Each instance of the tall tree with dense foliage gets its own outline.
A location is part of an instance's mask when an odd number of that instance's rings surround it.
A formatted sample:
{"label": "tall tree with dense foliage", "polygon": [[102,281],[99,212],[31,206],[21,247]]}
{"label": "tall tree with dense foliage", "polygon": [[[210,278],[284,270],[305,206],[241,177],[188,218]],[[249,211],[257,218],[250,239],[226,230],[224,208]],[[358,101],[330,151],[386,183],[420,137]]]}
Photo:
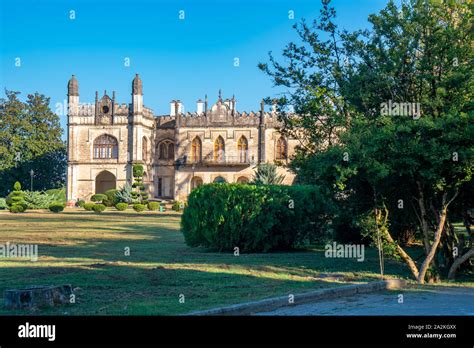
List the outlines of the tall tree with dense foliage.
{"label": "tall tree with dense foliage", "polygon": [[[378,14],[369,16],[370,29],[351,33],[338,30],[334,22],[335,12],[329,6],[329,1],[324,0],[320,18],[312,27],[302,24],[301,45],[289,44],[283,55],[290,60],[286,67],[271,57],[271,66],[261,65],[277,85],[290,87],[285,102],[296,103],[295,110],[302,111],[292,124],[284,121],[284,128],[294,132],[295,126],[303,128],[302,134],[324,128],[324,122],[313,122],[313,112],[319,112],[320,119],[334,119],[337,141],[315,137],[309,139],[316,143],[300,148],[292,164],[301,182],[325,185],[333,188],[335,196],[345,204],[349,202],[354,215],[363,214],[374,217],[373,234],[378,232],[396,256],[402,258],[420,283],[433,279],[438,271],[441,255],[448,269],[454,261],[453,256],[442,252],[451,249],[457,239],[449,224],[449,207],[460,198],[460,192],[471,183],[474,164],[473,66],[472,61],[473,20],[471,6],[464,2],[416,0],[404,2],[399,9],[392,1]],[[401,208],[405,217],[409,217],[408,225],[416,223],[425,254],[424,260],[419,264],[407,253],[394,237],[393,225],[400,216]],[[305,95],[314,90],[320,90],[320,99],[306,100]],[[438,248],[442,244],[451,244],[450,248]]]}
{"label": "tall tree with dense foliage", "polygon": [[44,190],[61,186],[65,184],[66,163],[66,147],[61,138],[62,133],[59,118],[49,107],[50,99],[41,94],[29,94],[26,101],[22,102],[18,97],[19,92],[5,91],[6,98],[0,98],[0,196],[5,196],[15,182],[20,181],[24,187],[30,188],[30,170],[34,172],[33,181],[35,190]]}

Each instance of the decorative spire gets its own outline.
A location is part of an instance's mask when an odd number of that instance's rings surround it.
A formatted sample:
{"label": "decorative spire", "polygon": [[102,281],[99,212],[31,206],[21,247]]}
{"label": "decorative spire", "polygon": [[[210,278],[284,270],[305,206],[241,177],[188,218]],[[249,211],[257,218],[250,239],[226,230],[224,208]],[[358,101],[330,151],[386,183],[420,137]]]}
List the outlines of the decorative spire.
{"label": "decorative spire", "polygon": [[143,93],[142,81],[141,80],[138,73],[136,75],[132,82],[132,95],[142,95]]}
{"label": "decorative spire", "polygon": [[222,101],[222,96],[221,89],[219,89],[219,91],[218,100]]}
{"label": "decorative spire", "polygon": [[74,74],[68,82],[68,96],[79,96],[79,91],[78,82]]}

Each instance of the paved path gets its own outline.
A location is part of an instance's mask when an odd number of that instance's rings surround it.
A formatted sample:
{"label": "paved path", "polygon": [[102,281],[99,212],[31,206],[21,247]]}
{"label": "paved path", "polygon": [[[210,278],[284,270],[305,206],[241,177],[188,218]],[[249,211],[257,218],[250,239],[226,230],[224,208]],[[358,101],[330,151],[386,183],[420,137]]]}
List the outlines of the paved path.
{"label": "paved path", "polygon": [[[270,312],[261,312],[256,315],[359,315],[440,315],[474,315],[474,288],[464,288],[450,287],[452,288],[426,289],[406,289],[400,290],[379,292],[348,297],[342,297],[338,299],[316,302],[288,307],[284,307]],[[403,294],[403,303],[398,303],[400,294]]]}

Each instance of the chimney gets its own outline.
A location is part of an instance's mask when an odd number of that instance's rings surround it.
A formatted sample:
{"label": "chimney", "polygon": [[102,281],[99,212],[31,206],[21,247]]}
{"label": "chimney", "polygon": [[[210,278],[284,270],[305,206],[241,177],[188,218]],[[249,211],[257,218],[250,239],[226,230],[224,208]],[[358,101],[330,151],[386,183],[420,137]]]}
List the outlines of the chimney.
{"label": "chimney", "polygon": [[277,113],[277,100],[275,99],[273,99],[272,108],[272,116],[275,116]]}
{"label": "chimney", "polygon": [[175,109],[176,111],[175,106],[176,101],[174,100],[173,99],[170,103],[170,116],[176,116]]}
{"label": "chimney", "polygon": [[204,103],[200,98],[197,102],[197,114],[199,115],[203,113],[204,111]]}

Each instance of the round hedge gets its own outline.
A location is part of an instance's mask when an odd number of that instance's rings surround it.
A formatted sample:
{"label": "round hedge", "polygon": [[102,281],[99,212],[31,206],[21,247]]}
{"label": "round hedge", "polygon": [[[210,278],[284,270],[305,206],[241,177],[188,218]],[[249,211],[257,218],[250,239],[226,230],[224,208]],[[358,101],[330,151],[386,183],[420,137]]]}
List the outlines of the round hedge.
{"label": "round hedge", "polygon": [[157,211],[159,209],[160,203],[158,202],[149,202],[147,206],[150,211]]}
{"label": "round hedge", "polygon": [[49,209],[51,212],[58,213],[63,211],[65,207],[64,204],[63,204],[59,202],[55,202],[49,205]]}
{"label": "round hedge", "polygon": [[115,208],[119,211],[125,211],[127,209],[128,205],[128,203],[117,203],[115,206]]}
{"label": "round hedge", "polygon": [[83,206],[83,208],[87,211],[92,211],[94,206],[96,205],[93,203],[87,202],[89,203],[85,203]]}
{"label": "round hedge", "polygon": [[95,194],[91,196],[91,201],[94,202],[101,202],[107,199],[107,196],[104,194]]}
{"label": "round hedge", "polygon": [[136,212],[143,212],[147,207],[146,205],[142,204],[135,204],[134,203],[133,208]]}
{"label": "round hedge", "polygon": [[94,204],[94,205],[92,209],[94,212],[99,213],[103,212],[106,208],[107,207],[103,204]]}

